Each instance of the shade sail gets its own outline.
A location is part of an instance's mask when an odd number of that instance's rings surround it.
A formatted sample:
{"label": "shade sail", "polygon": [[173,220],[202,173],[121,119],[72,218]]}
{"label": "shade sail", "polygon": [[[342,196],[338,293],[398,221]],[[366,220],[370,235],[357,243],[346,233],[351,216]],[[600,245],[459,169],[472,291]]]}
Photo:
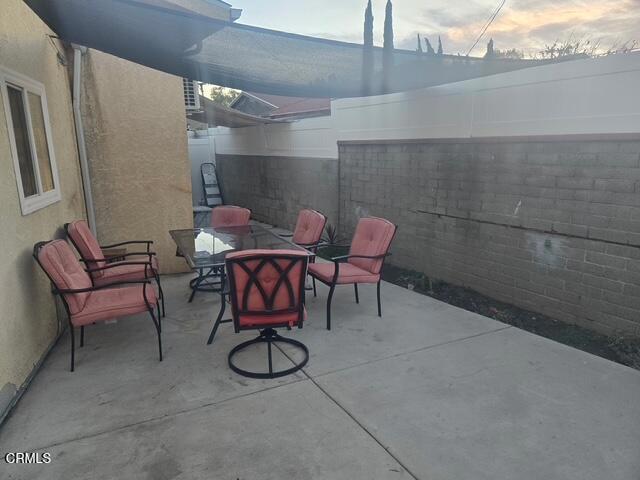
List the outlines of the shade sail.
{"label": "shade sail", "polygon": [[372,67],[366,76],[369,88],[363,91],[363,45],[316,38],[243,25],[129,0],[24,0],[62,39],[106,52],[131,61],[173,74],[209,83],[250,91],[280,95],[339,98],[408,90],[426,87],[524,68],[542,63],[534,60],[488,59],[443,55],[421,55],[405,50],[394,50],[394,65],[383,84],[381,48],[373,48]]}

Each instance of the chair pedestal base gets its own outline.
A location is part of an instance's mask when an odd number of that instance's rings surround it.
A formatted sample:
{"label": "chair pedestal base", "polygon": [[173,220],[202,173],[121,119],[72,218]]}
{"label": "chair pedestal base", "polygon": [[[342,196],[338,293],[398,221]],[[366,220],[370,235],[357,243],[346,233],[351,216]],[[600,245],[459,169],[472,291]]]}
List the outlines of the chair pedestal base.
{"label": "chair pedestal base", "polygon": [[[298,341],[280,336],[272,327],[261,331],[259,336],[254,339],[244,342],[238,345],[231,350],[228,355],[228,363],[230,368],[235,372],[243,376],[252,378],[265,379],[282,377],[293,373],[301,369],[307,364],[309,357],[308,349],[305,345]],[[244,349],[250,346],[259,343],[266,343],[268,350],[268,358],[269,372],[253,372],[242,369],[236,366],[233,362],[234,355]],[[292,367],[288,369],[276,371],[273,370],[272,349],[272,344],[280,342],[295,346],[303,352],[304,356],[303,360]]]}

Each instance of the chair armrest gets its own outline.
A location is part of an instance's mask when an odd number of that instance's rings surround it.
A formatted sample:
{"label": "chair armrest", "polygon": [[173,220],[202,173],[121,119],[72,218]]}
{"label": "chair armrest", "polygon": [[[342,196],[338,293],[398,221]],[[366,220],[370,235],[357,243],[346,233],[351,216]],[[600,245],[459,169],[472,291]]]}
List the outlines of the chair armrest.
{"label": "chair armrest", "polygon": [[138,256],[155,256],[157,255],[156,252],[150,251],[146,252],[132,252],[121,255],[119,255],[119,257]]}
{"label": "chair armrest", "polygon": [[103,249],[102,252],[102,256],[110,261],[114,261],[116,259],[121,258],[126,255],[127,251],[127,247],[116,247],[118,248],[107,249]]}
{"label": "chair armrest", "polygon": [[144,265],[150,268],[152,266],[150,261],[146,262],[140,261],[136,261],[132,262],[118,262],[106,265],[106,266],[89,269],[85,269],[86,272],[89,273],[97,272],[106,270],[117,267],[123,265]]}
{"label": "chair armrest", "polygon": [[[122,255],[118,255],[118,258],[123,257],[121,258],[132,256],[146,256],[150,257],[152,256],[156,256],[155,252],[149,251],[151,252],[135,252],[127,253]],[[93,263],[103,261],[107,262],[111,260],[107,258],[97,258],[95,259],[87,259],[89,260],[82,259],[78,259],[84,263]],[[123,262],[114,262],[117,263],[125,263]]]}
{"label": "chair armrest", "polygon": [[152,282],[149,280],[140,280],[138,281],[124,281],[111,283],[102,285],[79,289],[60,289],[54,288],[54,293],[61,294],[70,294],[85,293],[104,289],[122,285],[141,284],[149,284]]}
{"label": "chair armrest", "polygon": [[329,247],[340,248],[348,248],[351,246],[347,244],[331,244],[326,242],[322,242],[318,244],[318,248],[325,248]]}
{"label": "chair armrest", "polygon": [[337,262],[351,258],[375,259],[385,258],[387,256],[391,255],[392,254],[388,252],[387,253],[374,256],[358,255],[347,255],[335,257],[331,258],[332,261]]}
{"label": "chair armrest", "polygon": [[318,244],[316,243],[294,243],[297,245],[306,249],[311,249],[311,248],[315,249],[318,248]]}
{"label": "chair armrest", "polygon": [[131,240],[133,241],[129,241],[121,242],[109,245],[101,245],[100,248],[103,249],[107,249],[121,246],[125,245],[138,244],[146,244],[148,250],[150,247],[150,245],[154,243],[152,240]]}

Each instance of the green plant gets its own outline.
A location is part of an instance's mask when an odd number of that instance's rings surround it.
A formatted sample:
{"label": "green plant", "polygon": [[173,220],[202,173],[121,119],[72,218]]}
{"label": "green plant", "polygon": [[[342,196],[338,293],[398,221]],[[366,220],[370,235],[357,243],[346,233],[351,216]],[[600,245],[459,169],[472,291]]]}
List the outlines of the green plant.
{"label": "green plant", "polygon": [[339,244],[339,238],[338,233],[337,226],[331,224],[327,224],[325,228],[325,237],[321,240],[328,245],[333,246]]}

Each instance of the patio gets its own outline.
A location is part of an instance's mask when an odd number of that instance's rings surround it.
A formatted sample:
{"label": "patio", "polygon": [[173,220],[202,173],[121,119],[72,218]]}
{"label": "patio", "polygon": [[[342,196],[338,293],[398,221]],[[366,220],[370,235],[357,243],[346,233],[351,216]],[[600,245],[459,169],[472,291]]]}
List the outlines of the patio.
{"label": "patio", "polygon": [[[303,341],[310,349],[310,361],[303,373],[276,380],[252,380],[233,374],[226,364],[228,350],[255,333],[234,334],[230,324],[222,325],[212,346],[204,345],[220,302],[218,295],[200,293],[189,305],[188,275],[174,275],[163,278],[168,304],[163,328],[165,360],[159,364],[150,320],[144,316],[93,326],[86,331],[85,346],[77,352],[75,374],[68,371],[69,338],[65,333],[0,433],[1,450],[51,452],[51,464],[5,465],[5,478],[112,478],[117,471],[119,478],[194,479],[372,478],[487,479],[505,478],[634,479],[640,470],[640,434],[634,424],[640,416],[640,376],[639,372],[387,283],[382,286],[384,318],[376,317],[375,285],[361,285],[359,306],[349,286],[335,290],[333,331],[325,331],[324,311],[327,288],[319,285],[318,298],[307,298],[309,319],[302,330],[295,329],[285,335]],[[263,363],[264,359],[253,354],[245,360]],[[290,362],[284,355],[277,362]]]}

